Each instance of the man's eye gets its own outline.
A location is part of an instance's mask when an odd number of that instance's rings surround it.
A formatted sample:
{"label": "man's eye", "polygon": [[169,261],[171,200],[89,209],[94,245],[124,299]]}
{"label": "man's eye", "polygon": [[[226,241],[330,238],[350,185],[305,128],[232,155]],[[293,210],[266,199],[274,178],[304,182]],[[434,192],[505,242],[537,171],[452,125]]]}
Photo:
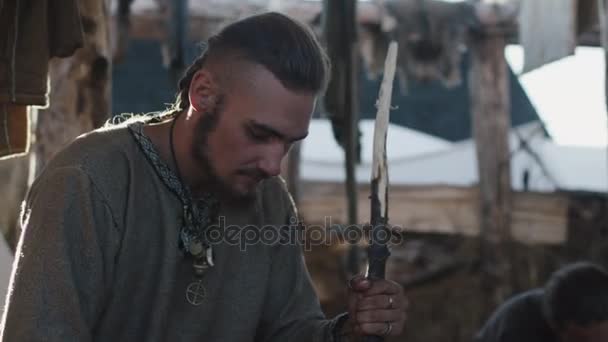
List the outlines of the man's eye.
{"label": "man's eye", "polygon": [[249,135],[252,140],[260,142],[265,142],[269,141],[271,137],[268,134],[261,132],[256,131],[256,130],[251,129],[247,131]]}

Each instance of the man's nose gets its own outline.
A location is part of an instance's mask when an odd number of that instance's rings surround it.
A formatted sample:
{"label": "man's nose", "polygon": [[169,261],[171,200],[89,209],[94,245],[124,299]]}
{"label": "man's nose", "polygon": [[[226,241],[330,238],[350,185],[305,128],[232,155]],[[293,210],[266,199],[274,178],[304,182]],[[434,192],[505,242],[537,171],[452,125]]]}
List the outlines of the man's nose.
{"label": "man's nose", "polygon": [[265,152],[261,159],[258,167],[262,171],[268,176],[270,177],[279,175],[281,171],[281,162],[286,153],[285,147],[281,144],[273,144],[273,146],[269,147]]}

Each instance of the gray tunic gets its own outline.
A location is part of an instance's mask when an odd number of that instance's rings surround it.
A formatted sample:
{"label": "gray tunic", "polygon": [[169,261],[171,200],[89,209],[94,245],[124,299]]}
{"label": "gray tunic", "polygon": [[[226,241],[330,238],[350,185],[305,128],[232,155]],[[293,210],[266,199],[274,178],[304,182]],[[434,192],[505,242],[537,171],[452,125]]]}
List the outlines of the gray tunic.
{"label": "gray tunic", "polygon": [[[22,219],[23,232],[19,243],[3,320],[1,341],[147,341],[334,341],[333,333],[338,319],[325,320],[304,263],[300,245],[291,243],[251,243],[243,250],[242,245],[223,242],[214,247],[216,265],[207,272],[201,283],[206,290],[204,304],[195,307],[186,300],[186,288],[195,281],[191,263],[178,248],[178,236],[182,207],[181,202],[165,185],[126,127],[96,131],[81,137],[64,150],[48,165],[32,187],[24,204]],[[232,227],[288,224],[295,210],[281,180],[274,177],[259,184],[256,203],[245,209],[222,207],[222,215]]]}

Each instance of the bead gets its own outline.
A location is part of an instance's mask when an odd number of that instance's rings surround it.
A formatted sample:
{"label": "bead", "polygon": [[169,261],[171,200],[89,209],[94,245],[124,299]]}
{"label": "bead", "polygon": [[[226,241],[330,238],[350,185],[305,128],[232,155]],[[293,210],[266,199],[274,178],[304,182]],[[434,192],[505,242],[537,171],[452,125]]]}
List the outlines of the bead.
{"label": "bead", "polygon": [[191,241],[188,247],[191,254],[196,257],[200,255],[204,252],[204,248],[202,243],[199,241]]}
{"label": "bead", "polygon": [[202,276],[209,267],[209,266],[204,260],[200,259],[201,260],[195,260],[193,264],[193,267],[195,276],[199,277]]}

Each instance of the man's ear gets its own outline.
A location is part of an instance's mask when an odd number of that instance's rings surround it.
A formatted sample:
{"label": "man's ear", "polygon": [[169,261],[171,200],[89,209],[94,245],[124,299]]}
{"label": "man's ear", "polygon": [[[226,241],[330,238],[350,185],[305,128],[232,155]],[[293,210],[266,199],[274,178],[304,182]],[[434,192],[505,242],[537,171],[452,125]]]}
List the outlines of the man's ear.
{"label": "man's ear", "polygon": [[216,104],[218,93],[218,85],[212,74],[207,69],[200,69],[193,76],[188,93],[190,104],[195,111],[200,112],[204,112],[213,111]]}

